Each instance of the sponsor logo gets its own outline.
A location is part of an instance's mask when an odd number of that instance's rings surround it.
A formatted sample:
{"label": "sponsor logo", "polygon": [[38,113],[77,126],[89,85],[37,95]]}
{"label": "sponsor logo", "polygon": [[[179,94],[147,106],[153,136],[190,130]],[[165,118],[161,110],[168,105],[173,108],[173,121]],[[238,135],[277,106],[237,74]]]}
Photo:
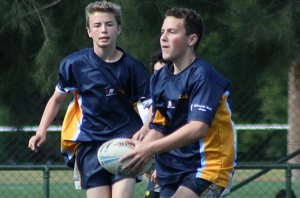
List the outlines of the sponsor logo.
{"label": "sponsor logo", "polygon": [[108,96],[112,96],[117,94],[116,90],[112,88],[108,88],[110,89],[105,89],[105,95]]}
{"label": "sponsor logo", "polygon": [[191,111],[195,110],[200,111],[206,112],[207,111],[212,111],[212,108],[206,105],[196,104],[192,104],[191,107]]}
{"label": "sponsor logo", "polygon": [[170,109],[175,109],[175,102],[171,100],[168,100],[167,103],[167,108]]}
{"label": "sponsor logo", "polygon": [[117,93],[124,94],[125,94],[125,90],[121,88],[108,88],[106,89],[105,90],[105,95],[108,96],[113,96],[119,94]]}

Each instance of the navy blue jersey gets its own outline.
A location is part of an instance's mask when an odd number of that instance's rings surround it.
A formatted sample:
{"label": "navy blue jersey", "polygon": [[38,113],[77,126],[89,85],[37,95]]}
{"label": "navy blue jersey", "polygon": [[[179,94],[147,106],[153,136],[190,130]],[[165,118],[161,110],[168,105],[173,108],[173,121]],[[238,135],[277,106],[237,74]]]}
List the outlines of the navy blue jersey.
{"label": "navy blue jersey", "polygon": [[195,173],[195,177],[203,178],[223,187],[226,187],[231,177],[234,165],[235,153],[234,139],[235,135],[234,128],[231,119],[231,112],[228,104],[229,90],[229,82],[224,78],[209,64],[202,59],[198,57],[193,63],[178,74],[174,75],[172,71],[173,64],[169,64],[154,74],[151,80],[150,87],[153,103],[153,113],[150,127],[166,135],[170,134],[191,121],[200,121],[205,123],[210,126],[206,137],[190,145],[164,153],[158,155],[156,165],[159,183],[163,185],[180,181],[185,174]]}
{"label": "navy blue jersey", "polygon": [[134,110],[133,106],[141,97],[149,97],[149,76],[141,62],[124,52],[122,57],[116,62],[112,63],[108,63],[104,61],[95,54],[93,49],[88,48],[72,54],[63,59],[60,65],[59,80],[56,90],[62,92],[72,92],[74,97],[70,104],[66,113],[62,129],[62,150],[70,159],[73,155],[78,142],[101,142],[109,140],[113,138],[122,137],[130,138],[142,126],[142,122],[139,116]]}

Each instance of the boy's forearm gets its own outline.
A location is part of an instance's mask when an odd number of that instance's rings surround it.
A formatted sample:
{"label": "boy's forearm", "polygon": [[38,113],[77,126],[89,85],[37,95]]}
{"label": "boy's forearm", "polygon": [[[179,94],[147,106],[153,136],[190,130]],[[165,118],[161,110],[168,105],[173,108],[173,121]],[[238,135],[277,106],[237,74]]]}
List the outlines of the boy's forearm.
{"label": "boy's forearm", "polygon": [[58,97],[54,94],[50,99],[47,104],[43,113],[43,115],[39,125],[38,129],[36,133],[40,135],[46,135],[48,127],[49,127],[58,113],[62,102],[65,97],[66,96],[60,96]]}
{"label": "boy's forearm", "polygon": [[175,149],[183,147],[187,145],[195,142],[202,138],[204,138],[206,134],[209,126],[201,122],[190,122],[173,133],[160,139],[150,142],[150,147],[154,154],[158,154],[169,151]]}

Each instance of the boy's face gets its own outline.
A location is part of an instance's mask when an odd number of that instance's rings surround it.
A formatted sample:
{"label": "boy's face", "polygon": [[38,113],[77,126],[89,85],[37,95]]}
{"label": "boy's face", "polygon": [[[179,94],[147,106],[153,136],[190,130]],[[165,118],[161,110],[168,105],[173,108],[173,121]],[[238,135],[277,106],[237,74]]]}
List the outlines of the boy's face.
{"label": "boy's face", "polygon": [[89,26],[87,29],[88,34],[91,39],[92,37],[94,49],[96,47],[98,47],[103,48],[116,45],[118,35],[120,34],[120,27],[117,23],[116,19],[112,13],[102,12],[94,12],[93,14],[89,15]]}
{"label": "boy's face", "polygon": [[167,17],[166,17],[163,23],[161,30],[161,35],[160,42],[162,54],[164,59],[174,61],[179,58],[185,53],[188,46],[188,36],[186,36],[186,32],[184,24],[184,19],[181,19],[170,16],[169,16]]}

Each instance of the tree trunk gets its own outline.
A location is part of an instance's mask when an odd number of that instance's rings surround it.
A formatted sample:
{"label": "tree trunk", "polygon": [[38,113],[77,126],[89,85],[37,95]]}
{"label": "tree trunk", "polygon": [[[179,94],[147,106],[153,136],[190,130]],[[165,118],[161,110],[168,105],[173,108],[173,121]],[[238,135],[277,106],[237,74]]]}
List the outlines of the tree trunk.
{"label": "tree trunk", "polygon": [[[289,126],[288,135],[287,140],[288,138],[288,153],[291,153],[299,149],[300,149],[300,57],[299,55],[291,64],[290,70],[289,72],[288,103],[288,122]],[[293,179],[300,180],[300,170],[293,170]],[[289,161],[290,163],[299,164],[300,164],[300,154]]]}

